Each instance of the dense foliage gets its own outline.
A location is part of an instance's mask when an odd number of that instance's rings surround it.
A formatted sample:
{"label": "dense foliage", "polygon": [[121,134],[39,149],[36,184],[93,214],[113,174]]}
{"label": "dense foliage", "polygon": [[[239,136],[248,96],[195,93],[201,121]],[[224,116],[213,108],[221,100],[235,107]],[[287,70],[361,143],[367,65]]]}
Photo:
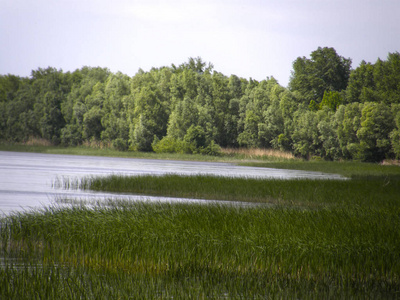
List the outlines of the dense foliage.
{"label": "dense foliage", "polygon": [[294,61],[292,75],[288,88],[282,87],[273,77],[260,81],[244,79],[234,75],[229,77],[213,70],[213,66],[204,62],[199,58],[190,58],[188,62],[177,66],[154,68],[147,72],[140,70],[132,78],[121,73],[114,74],[107,69],[84,67],[71,73],[52,68],[33,70],[30,78],[22,78],[12,75],[0,76],[0,139],[4,141],[23,142],[31,138],[43,138],[53,143],[68,146],[81,144],[86,141],[100,141],[121,150],[215,154],[219,154],[219,147],[259,147],[280,149],[292,151],[296,155],[306,157],[317,156],[329,159],[356,159],[366,161],[379,161],[385,158],[400,158],[400,53],[390,53],[386,61],[378,60],[375,64],[363,62],[355,69],[351,70],[351,60],[339,56],[333,48],[318,48],[309,59],[304,57]]}

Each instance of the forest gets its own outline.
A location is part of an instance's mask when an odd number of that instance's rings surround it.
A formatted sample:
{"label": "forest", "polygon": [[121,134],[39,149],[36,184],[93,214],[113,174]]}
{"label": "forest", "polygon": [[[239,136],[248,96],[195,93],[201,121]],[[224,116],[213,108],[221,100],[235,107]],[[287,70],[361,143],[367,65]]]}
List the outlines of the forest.
{"label": "forest", "polygon": [[261,81],[242,78],[235,75],[227,76],[215,70],[212,64],[203,61],[200,57],[192,58],[178,66],[174,65],[151,69],[147,72],[140,70],[132,77],[119,73],[112,73],[106,68],[85,66],[72,72],[64,72],[53,67],[34,69],[29,77],[21,77],[10,74],[0,76],[0,142],[20,143],[36,137],[48,141],[53,145],[74,146],[89,142],[100,142],[119,150],[190,153],[218,155],[221,148],[272,148],[291,152],[298,157],[334,160],[353,160],[377,162],[387,159],[400,159],[400,53],[389,53],[386,60],[379,59],[374,63],[361,62],[359,66],[353,69],[351,59],[340,56],[334,48],[320,47],[307,57],[298,57],[293,63],[292,73],[288,87],[282,87],[273,76]]}

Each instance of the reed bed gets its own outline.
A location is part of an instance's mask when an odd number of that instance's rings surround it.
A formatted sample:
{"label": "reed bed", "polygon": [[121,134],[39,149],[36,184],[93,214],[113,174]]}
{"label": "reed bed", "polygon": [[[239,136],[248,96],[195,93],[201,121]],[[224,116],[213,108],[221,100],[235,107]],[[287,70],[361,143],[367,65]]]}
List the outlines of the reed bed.
{"label": "reed bed", "polygon": [[113,175],[105,177],[86,177],[79,181],[64,181],[65,188],[78,188],[102,191],[148,195],[217,200],[252,202],[305,207],[321,207],[329,205],[344,207],[362,205],[371,207],[391,207],[399,205],[400,199],[400,175],[372,176],[364,176],[354,175],[351,180],[322,180],[300,179],[289,180],[273,179],[269,180],[249,178],[231,178],[205,175],[187,176],[169,174],[164,176],[145,175],[139,176],[133,176]]}
{"label": "reed bed", "polygon": [[291,152],[274,149],[270,148],[271,149],[257,148],[222,148],[221,151],[224,155],[238,158],[240,157],[246,159],[266,159],[275,161],[276,160],[295,160],[296,158]]}
{"label": "reed bed", "polygon": [[15,214],[1,220],[1,248],[3,260],[0,269],[0,299],[32,298],[49,299],[54,297],[91,299],[142,298],[331,298],[398,298],[400,291],[400,224],[398,205],[395,209],[362,207],[344,208],[335,207],[315,210],[290,209],[286,207],[248,207],[212,204],[206,205],[111,201],[105,205],[98,204],[90,209],[84,206],[59,207],[55,206],[36,211]]}

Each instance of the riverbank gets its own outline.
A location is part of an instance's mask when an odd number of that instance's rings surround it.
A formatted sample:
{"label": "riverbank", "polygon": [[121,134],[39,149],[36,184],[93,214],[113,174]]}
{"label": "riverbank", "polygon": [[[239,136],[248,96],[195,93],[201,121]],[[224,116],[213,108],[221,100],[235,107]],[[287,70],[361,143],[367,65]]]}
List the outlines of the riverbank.
{"label": "riverbank", "polygon": [[96,156],[147,159],[175,160],[188,161],[221,162],[233,163],[244,166],[249,166],[270,168],[313,171],[335,174],[339,174],[346,177],[350,177],[356,175],[387,175],[400,174],[400,166],[395,162],[390,164],[376,163],[363,163],[355,161],[339,161],[305,160],[296,158],[284,152],[258,149],[242,150],[233,151],[229,149],[224,150],[220,156],[197,155],[191,154],[165,153],[160,153],[129,151],[118,151],[109,147],[101,147],[100,144],[96,146],[59,147],[48,145],[41,145],[37,143],[29,144],[0,144],[0,151],[9,151],[71,155]]}
{"label": "riverbank", "polygon": [[253,148],[249,149],[242,148],[238,149],[226,148],[221,149],[219,155],[190,154],[184,153],[161,153],[133,151],[120,151],[115,149],[109,145],[99,142],[85,143],[84,145],[67,147],[55,146],[44,140],[33,139],[23,143],[0,142],[0,151],[28,152],[52,154],[74,155],[95,156],[115,157],[124,158],[133,158],[156,159],[171,160],[225,162],[273,161],[285,161],[302,160],[295,157],[290,153],[278,150]]}

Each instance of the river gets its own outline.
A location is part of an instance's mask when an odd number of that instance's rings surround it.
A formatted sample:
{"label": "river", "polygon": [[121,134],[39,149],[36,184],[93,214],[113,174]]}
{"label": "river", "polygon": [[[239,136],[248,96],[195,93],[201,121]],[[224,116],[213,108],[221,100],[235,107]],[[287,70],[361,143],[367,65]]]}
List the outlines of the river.
{"label": "river", "polygon": [[335,179],[343,179],[340,175],[293,170],[287,170],[238,166],[228,163],[179,161],[104,157],[65,155],[12,152],[0,151],[0,214],[8,214],[14,211],[22,211],[47,206],[54,203],[56,199],[97,200],[124,198],[135,200],[176,201],[198,201],[200,200],[128,195],[90,192],[79,190],[66,190],[60,187],[55,187],[54,183],[58,180],[69,179],[73,180],[88,176],[104,176],[112,174],[137,175],[148,174],[160,175],[169,173],[189,175],[200,174],[207,174],[220,176],[241,177],[272,178],[288,179],[292,178]]}

